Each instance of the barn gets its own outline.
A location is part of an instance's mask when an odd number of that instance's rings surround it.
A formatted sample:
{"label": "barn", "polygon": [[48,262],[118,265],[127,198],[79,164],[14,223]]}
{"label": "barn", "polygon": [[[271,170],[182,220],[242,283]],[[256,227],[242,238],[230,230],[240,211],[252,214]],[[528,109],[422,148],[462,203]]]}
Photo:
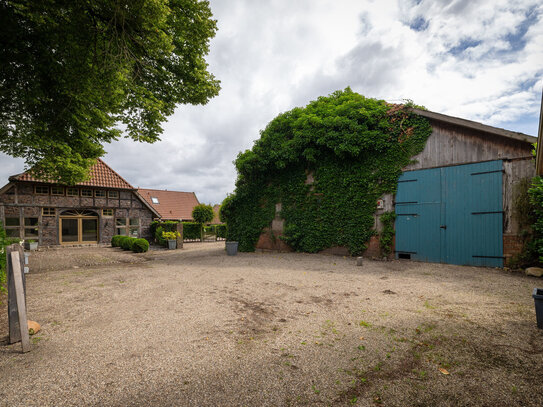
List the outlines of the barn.
{"label": "barn", "polygon": [[532,152],[535,137],[433,112],[413,109],[414,113],[425,117],[431,122],[432,132],[423,151],[414,158],[416,162],[406,167],[399,180],[397,192],[392,203],[397,216],[396,221],[395,257],[424,261],[466,265],[502,267],[506,260],[521,250],[518,224],[513,206],[515,187],[523,178],[531,178],[536,174]]}
{"label": "barn", "polygon": [[[394,252],[394,258],[464,265],[503,267],[509,258],[520,252],[522,248],[519,227],[513,206],[515,187],[521,180],[535,176],[535,167],[532,153],[533,143],[537,141],[535,137],[486,125],[472,121],[425,110],[410,108],[411,112],[426,118],[431,124],[432,131],[422,152],[414,157],[412,163],[405,167],[399,179],[396,195],[384,195],[379,201],[375,215],[375,228],[378,232],[382,227],[378,217],[384,213],[394,211],[396,215]],[[276,237],[282,235],[284,224],[280,215],[280,203],[275,218],[260,236],[255,248],[262,250],[289,250],[285,243]],[[373,236],[364,255],[372,257],[380,256],[378,236]],[[340,247],[330,247],[327,252],[338,254],[348,254],[347,249]]]}

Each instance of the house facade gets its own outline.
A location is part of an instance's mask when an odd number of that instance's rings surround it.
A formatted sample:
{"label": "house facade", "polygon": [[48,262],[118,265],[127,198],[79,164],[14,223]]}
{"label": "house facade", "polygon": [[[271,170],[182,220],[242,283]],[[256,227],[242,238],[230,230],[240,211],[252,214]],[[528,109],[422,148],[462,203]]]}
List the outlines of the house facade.
{"label": "house facade", "polygon": [[136,189],[102,161],[98,159],[96,164],[91,168],[89,180],[73,186],[67,186],[37,179],[27,172],[10,177],[7,185],[0,189],[0,218],[8,236],[35,240],[42,246],[93,244],[109,244],[112,236],[117,234],[146,238],[150,238],[149,224],[160,215],[138,194]]}
{"label": "house facade", "polygon": [[[480,266],[503,267],[511,257],[522,251],[522,232],[515,211],[514,203],[521,181],[535,176],[535,164],[532,153],[533,143],[537,141],[535,137],[494,127],[463,119],[424,110],[412,109],[412,112],[428,119],[432,127],[432,131],[422,152],[413,158],[413,163],[403,169],[396,194],[383,196],[378,202],[375,218],[375,229],[378,233],[383,229],[379,217],[386,212],[396,212],[395,228],[394,257],[421,261]],[[280,215],[281,203],[277,203],[275,218],[261,236],[255,248],[267,251],[286,251],[290,249],[281,239],[273,238],[282,235],[284,228],[284,222]],[[381,257],[378,235],[371,237],[365,257]],[[341,247],[332,247],[324,251],[333,254],[349,255],[348,249]],[[309,174],[307,183],[315,182]]]}

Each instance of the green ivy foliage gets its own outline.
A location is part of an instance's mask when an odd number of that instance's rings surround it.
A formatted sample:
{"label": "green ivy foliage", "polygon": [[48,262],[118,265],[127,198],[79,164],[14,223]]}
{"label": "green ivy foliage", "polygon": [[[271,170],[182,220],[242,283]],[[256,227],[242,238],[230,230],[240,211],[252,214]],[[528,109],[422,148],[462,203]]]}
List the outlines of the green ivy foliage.
{"label": "green ivy foliage", "polygon": [[539,264],[543,264],[543,178],[539,176],[533,178],[531,187],[528,191],[533,210],[533,217],[534,223],[532,224],[533,238],[530,244],[529,250],[533,253],[535,258],[538,258]]}
{"label": "green ivy foliage", "polygon": [[[431,126],[425,118],[409,112],[406,106],[389,104],[384,101],[364,97],[348,89],[319,98],[303,108],[295,108],[278,116],[269,123],[251,149],[239,154],[235,162],[238,175],[235,192],[225,199],[221,207],[221,216],[228,224],[227,239],[239,241],[239,251],[253,251],[257,241],[264,228],[269,226],[275,215],[275,204],[281,202],[281,216],[285,221],[283,240],[297,251],[316,252],[332,246],[346,246],[354,256],[365,250],[367,241],[374,234],[373,225],[377,199],[384,194],[395,192],[401,169],[411,162],[411,157],[421,152],[431,131]],[[308,178],[313,178],[314,182],[307,182]]]}
{"label": "green ivy foliage", "polygon": [[380,249],[382,255],[387,256],[391,254],[392,250],[393,241],[395,234],[394,223],[397,215],[393,212],[385,212],[380,216],[380,220],[383,226],[383,229],[380,234],[379,239]]}

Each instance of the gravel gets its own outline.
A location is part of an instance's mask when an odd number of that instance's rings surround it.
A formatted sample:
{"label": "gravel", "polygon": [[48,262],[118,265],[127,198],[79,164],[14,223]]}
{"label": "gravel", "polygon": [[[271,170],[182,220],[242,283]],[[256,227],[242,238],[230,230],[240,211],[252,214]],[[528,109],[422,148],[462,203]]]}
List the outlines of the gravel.
{"label": "gravel", "polygon": [[[223,243],[186,243],[184,249],[173,251],[155,250],[141,255],[110,248],[76,248],[33,253],[27,277],[28,318],[39,322],[43,329],[31,339],[32,352],[20,354],[20,344],[7,345],[7,338],[0,343],[0,406],[171,406],[334,406],[338,405],[435,406],[543,406],[543,333],[537,329],[531,292],[540,280],[502,270],[400,261],[376,262],[364,259],[363,266],[356,266],[356,259],[301,253],[276,254],[246,253],[226,257]],[[5,297],[0,312],[0,337],[8,334]]]}

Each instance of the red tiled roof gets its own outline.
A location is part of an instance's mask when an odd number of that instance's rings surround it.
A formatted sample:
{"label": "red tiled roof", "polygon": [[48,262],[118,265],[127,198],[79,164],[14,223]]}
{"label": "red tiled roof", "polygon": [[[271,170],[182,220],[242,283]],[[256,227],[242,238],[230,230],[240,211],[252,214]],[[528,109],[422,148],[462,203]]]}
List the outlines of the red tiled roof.
{"label": "red tiled roof", "polygon": [[[192,212],[194,207],[199,204],[199,202],[194,192],[169,191],[165,190],[145,189],[138,189],[138,192],[143,199],[159,213],[162,219],[167,220],[192,220]],[[157,198],[159,203],[157,204],[152,202],[152,197]]]}
{"label": "red tiled roof", "polygon": [[221,224],[224,223],[220,221],[219,210],[220,212],[220,205],[218,204],[213,205],[214,217],[211,223],[212,224]]}
{"label": "red tiled roof", "polygon": [[[136,189],[132,186],[117,173],[106,164],[101,159],[97,159],[97,162],[90,169],[90,180],[75,184],[79,186],[86,186],[121,189]],[[10,180],[19,181],[24,181],[48,183],[56,183],[55,181],[38,179],[32,176],[29,172],[26,172],[21,174],[10,177]]]}

